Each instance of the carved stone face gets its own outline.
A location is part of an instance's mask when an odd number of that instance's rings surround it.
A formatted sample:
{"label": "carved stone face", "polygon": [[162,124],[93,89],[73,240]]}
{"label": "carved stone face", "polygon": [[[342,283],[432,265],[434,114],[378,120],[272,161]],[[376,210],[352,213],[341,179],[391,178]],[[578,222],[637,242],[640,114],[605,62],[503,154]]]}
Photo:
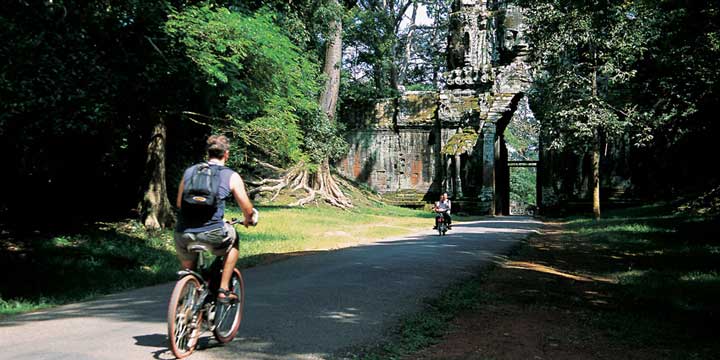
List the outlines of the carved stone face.
{"label": "carved stone face", "polygon": [[509,51],[513,50],[514,46],[517,45],[518,37],[518,31],[514,29],[506,29],[504,33],[503,45],[505,49]]}
{"label": "carved stone face", "polygon": [[503,48],[508,51],[513,50],[514,46],[520,45],[523,41],[524,17],[520,8],[510,5],[507,9],[503,23]]}

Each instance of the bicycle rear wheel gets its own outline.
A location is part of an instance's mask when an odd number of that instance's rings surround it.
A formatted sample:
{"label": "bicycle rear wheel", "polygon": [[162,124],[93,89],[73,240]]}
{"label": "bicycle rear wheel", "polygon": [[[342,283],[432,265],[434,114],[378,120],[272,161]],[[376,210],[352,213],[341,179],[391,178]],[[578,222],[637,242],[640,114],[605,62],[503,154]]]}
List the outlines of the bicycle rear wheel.
{"label": "bicycle rear wheel", "polygon": [[202,311],[192,312],[199,299],[200,282],[193,276],[185,276],[177,282],[171,296],[168,309],[168,336],[170,349],[175,356],[180,359],[186,357],[192,353],[196,347],[201,330],[202,316]]}
{"label": "bicycle rear wheel", "polygon": [[225,304],[216,301],[215,324],[213,333],[216,339],[221,343],[226,343],[231,341],[235,336],[239,328],[242,318],[242,314],[244,307],[244,284],[242,276],[238,269],[234,269],[230,282],[230,291],[237,295],[238,299],[237,303]]}

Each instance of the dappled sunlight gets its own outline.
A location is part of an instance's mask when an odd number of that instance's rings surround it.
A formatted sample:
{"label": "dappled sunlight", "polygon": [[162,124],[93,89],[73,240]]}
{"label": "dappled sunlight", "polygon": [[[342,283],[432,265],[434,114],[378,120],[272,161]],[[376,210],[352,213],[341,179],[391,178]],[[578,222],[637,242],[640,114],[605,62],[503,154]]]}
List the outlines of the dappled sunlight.
{"label": "dappled sunlight", "polygon": [[504,268],[526,270],[534,271],[558,276],[578,281],[589,282],[593,282],[616,283],[616,281],[610,278],[590,275],[580,275],[572,274],[544,265],[535,263],[518,261],[507,261],[499,264]]}
{"label": "dappled sunlight", "polygon": [[720,283],[720,273],[712,271],[713,272],[693,272],[683,275],[679,279],[680,281],[687,282],[712,283]]}
{"label": "dappled sunlight", "polygon": [[459,245],[455,244],[426,244],[421,246],[428,248],[439,248],[452,247],[456,247]]}
{"label": "dappled sunlight", "polygon": [[356,308],[347,308],[342,311],[330,311],[323,315],[319,316],[319,318],[324,319],[328,319],[336,321],[340,323],[351,324],[356,324],[361,320],[358,314],[359,310]]}

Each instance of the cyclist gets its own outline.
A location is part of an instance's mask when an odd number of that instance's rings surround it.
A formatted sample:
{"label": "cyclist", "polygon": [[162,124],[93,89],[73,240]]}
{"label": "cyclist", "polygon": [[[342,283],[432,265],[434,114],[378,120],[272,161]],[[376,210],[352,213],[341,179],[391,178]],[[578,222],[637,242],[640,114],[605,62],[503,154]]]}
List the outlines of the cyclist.
{"label": "cyclist", "polygon": [[[452,229],[451,224],[452,221],[450,213],[451,213],[451,202],[448,198],[448,195],[445,191],[441,196],[439,201],[434,204],[433,209],[436,213],[441,214],[444,218],[444,220],[448,227],[448,229]],[[437,216],[436,218],[435,225],[433,229],[437,229],[438,224],[437,221]]]}
{"label": "cyclist", "polygon": [[[224,166],[229,156],[230,145],[227,137],[220,135],[212,135],[207,140],[207,153],[208,161],[194,165],[186,169],[179,185],[176,204],[180,211],[179,220],[175,230],[175,242],[177,254],[183,269],[193,269],[197,260],[197,254],[193,254],[187,251],[188,243],[197,241],[209,244],[214,255],[225,257],[220,285],[218,292],[218,301],[225,303],[237,300],[237,296],[233,293],[228,291],[230,278],[238,258],[238,245],[236,229],[223,219],[226,199],[234,198],[244,214],[243,226],[247,227],[253,224],[253,206],[246,192],[244,182],[238,173]],[[206,182],[211,184],[213,180],[218,184],[212,189],[217,194],[211,194],[216,200],[212,204],[198,211],[197,206],[188,202],[186,187],[191,188],[193,183],[198,183],[203,181],[195,181],[199,168],[209,169],[215,178]],[[192,198],[205,199],[196,196]]]}

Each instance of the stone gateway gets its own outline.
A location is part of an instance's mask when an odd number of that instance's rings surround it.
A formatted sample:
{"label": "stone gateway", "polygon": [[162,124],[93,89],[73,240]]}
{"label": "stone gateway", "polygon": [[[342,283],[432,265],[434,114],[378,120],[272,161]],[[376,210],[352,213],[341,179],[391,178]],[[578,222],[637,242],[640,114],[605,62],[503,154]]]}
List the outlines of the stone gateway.
{"label": "stone gateway", "polygon": [[420,205],[433,200],[443,191],[447,191],[459,206],[468,212],[494,215],[507,213],[509,208],[509,177],[503,131],[532,81],[531,67],[525,60],[528,45],[524,37],[522,9],[502,1],[458,0],[452,6],[447,54],[448,71],[444,75],[444,88],[438,92],[404,92],[401,97],[378,102],[374,108],[344,120],[356,129],[349,138],[350,149],[348,155],[338,163],[339,170],[347,177],[366,183],[391,202],[401,205]]}

